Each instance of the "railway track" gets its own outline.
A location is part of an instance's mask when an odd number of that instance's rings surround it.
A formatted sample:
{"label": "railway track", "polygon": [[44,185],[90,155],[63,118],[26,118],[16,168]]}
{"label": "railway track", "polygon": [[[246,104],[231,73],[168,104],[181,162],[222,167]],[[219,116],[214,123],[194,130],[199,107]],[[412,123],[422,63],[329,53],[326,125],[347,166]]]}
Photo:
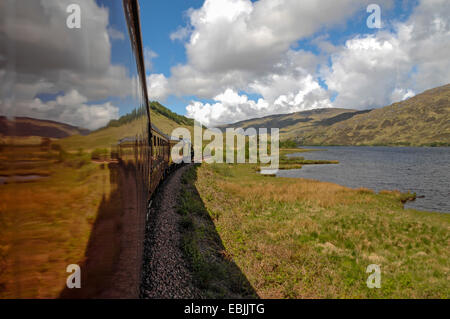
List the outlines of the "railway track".
{"label": "railway track", "polygon": [[172,172],[156,191],[150,208],[148,222],[147,220],[144,242],[142,276],[140,298],[199,298],[201,295],[197,288],[194,287],[190,270],[181,250],[181,235],[179,229],[179,221],[181,217],[176,211],[177,202],[178,196],[182,186],[181,181],[181,175],[193,164],[187,164]]}

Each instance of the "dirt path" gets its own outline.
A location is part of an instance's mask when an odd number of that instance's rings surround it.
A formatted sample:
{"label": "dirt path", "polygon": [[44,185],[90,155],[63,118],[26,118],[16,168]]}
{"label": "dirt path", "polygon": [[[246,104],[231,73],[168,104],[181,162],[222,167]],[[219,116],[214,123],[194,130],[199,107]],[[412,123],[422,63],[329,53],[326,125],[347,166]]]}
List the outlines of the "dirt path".
{"label": "dirt path", "polygon": [[176,210],[177,199],[182,186],[181,179],[182,174],[189,168],[189,164],[172,173],[171,175],[159,189],[153,201],[152,208],[148,217],[145,242],[141,294],[141,298],[196,298],[200,297],[200,292],[192,285],[192,276],[188,268],[181,249],[181,235],[178,228],[180,217]]}

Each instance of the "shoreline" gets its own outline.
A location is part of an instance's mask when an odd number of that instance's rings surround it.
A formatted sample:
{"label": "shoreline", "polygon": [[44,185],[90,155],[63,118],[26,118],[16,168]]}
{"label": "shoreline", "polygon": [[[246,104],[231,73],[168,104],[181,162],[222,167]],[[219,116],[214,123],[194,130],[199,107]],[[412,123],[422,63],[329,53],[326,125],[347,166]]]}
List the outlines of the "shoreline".
{"label": "shoreline", "polygon": [[[196,191],[194,196],[183,196],[183,202],[193,208],[202,205],[206,214],[212,218],[216,230],[225,248],[223,254],[238,266],[259,297],[264,298],[346,298],[350,296],[360,298],[447,298],[450,292],[446,276],[448,266],[446,238],[450,215],[404,208],[399,192],[376,193],[364,188],[354,189],[333,183],[296,178],[274,179],[255,174],[253,167],[246,165],[202,164],[193,168],[189,183]],[[380,265],[383,274],[382,289],[372,290],[366,287],[366,267],[371,264]],[[193,242],[201,253],[210,251],[201,246],[202,241]],[[203,233],[203,224],[194,224],[195,233]],[[193,218],[199,213],[192,208],[189,215]],[[214,272],[207,274],[215,279]]]}
{"label": "shoreline", "polygon": [[[275,177],[299,179],[300,178],[335,184],[353,189],[365,188],[369,189],[375,193],[378,193],[388,191],[397,191],[403,194],[413,193],[415,196],[414,200],[409,200],[404,203],[404,209],[411,209],[419,211],[444,214],[450,214],[450,211],[440,210],[436,210],[432,208],[426,209],[428,208],[415,207],[407,204],[410,202],[414,202],[418,199],[422,199],[430,196],[424,193],[420,193],[416,191],[407,190],[401,190],[401,187],[383,189],[376,185],[368,185],[361,184],[358,186],[353,185],[351,186],[345,184],[345,180],[338,181],[332,180],[326,180],[322,179],[323,176],[319,174],[319,177],[303,176],[283,176],[283,172],[295,171],[299,171],[304,168],[301,166],[290,169],[280,169],[277,174],[274,175]],[[324,146],[310,146],[303,148],[299,148],[300,151],[297,156],[293,149],[289,149],[289,157],[292,158],[299,157],[301,154],[310,152],[307,147],[326,147]],[[340,160],[333,161],[329,160],[322,160],[312,159],[311,162],[318,162],[309,164],[308,166],[312,165],[315,166],[326,164],[341,164]],[[311,149],[312,153],[316,151],[330,151],[327,149]],[[353,146],[331,146],[334,147],[355,147]],[[407,148],[419,148],[417,147],[412,147],[408,146]],[[347,181],[352,182],[352,179],[348,179]],[[282,176],[279,176],[280,172],[282,172]],[[380,180],[379,182],[374,184],[380,184]],[[372,147],[378,147],[376,146],[369,146]],[[369,147],[367,146],[361,146],[364,147]]]}

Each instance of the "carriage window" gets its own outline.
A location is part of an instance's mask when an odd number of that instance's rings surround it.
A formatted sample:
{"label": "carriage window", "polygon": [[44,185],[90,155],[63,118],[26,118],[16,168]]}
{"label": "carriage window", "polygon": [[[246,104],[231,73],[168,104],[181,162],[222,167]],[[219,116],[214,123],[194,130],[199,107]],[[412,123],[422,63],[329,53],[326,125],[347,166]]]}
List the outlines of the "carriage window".
{"label": "carriage window", "polygon": [[158,136],[157,140],[158,146],[157,148],[158,152],[157,150],[158,157],[160,154],[160,139]]}

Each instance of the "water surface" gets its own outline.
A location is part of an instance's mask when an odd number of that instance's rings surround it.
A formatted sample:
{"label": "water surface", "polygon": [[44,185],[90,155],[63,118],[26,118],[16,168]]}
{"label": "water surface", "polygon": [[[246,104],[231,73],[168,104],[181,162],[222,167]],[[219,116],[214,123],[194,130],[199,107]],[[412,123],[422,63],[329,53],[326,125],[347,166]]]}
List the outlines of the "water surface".
{"label": "water surface", "polygon": [[423,147],[419,148],[409,147],[307,147],[314,149],[326,150],[326,151],[291,154],[287,156],[302,156],[306,159],[327,160],[338,160],[340,164],[314,165],[304,165],[300,170],[280,170],[277,175],[281,177],[299,177],[331,182],[354,188],[365,187],[376,191],[385,190],[395,190],[416,192],[417,196],[424,196],[406,204],[407,207],[428,211],[450,212],[450,148],[444,147]]}

